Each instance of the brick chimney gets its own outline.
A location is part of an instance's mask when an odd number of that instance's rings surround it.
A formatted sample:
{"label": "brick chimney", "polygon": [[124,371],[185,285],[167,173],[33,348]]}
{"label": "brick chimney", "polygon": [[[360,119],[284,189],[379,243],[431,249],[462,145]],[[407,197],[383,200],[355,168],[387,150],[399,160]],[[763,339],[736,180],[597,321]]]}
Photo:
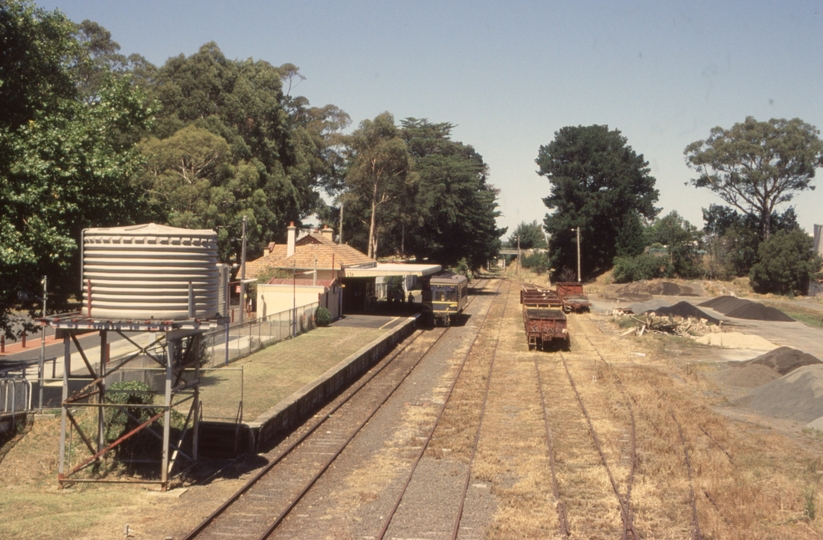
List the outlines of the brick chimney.
{"label": "brick chimney", "polygon": [[333,229],[327,226],[329,225],[324,225],[323,229],[320,232],[324,238],[326,238],[329,240],[333,241]]}
{"label": "brick chimney", "polygon": [[289,257],[295,254],[296,231],[297,229],[293,222],[289,222],[291,223],[287,229],[287,251],[286,256]]}

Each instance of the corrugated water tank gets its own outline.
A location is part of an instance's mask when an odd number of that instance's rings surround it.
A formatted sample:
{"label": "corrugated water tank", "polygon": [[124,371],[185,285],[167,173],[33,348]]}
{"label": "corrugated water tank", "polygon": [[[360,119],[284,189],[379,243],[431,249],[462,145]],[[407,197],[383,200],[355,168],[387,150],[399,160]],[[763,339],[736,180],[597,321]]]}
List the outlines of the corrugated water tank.
{"label": "corrugated water tank", "polygon": [[193,318],[212,318],[218,313],[219,274],[217,264],[217,233],[207,229],[198,230],[177,228],[152,223],[125,227],[85,229],[83,236],[83,313],[96,319],[175,320]]}

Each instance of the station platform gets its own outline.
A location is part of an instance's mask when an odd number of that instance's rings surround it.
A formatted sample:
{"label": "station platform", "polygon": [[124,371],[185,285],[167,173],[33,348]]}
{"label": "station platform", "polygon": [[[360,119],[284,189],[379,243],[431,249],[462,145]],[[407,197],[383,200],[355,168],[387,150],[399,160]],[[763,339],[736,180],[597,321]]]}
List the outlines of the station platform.
{"label": "station platform", "polygon": [[206,455],[221,456],[234,453],[260,451],[311,414],[382,358],[398,343],[410,335],[416,327],[418,316],[367,315],[349,315],[327,327],[320,327],[291,339],[279,342],[226,367],[212,370],[201,381],[201,400],[205,419],[201,425],[200,445]]}

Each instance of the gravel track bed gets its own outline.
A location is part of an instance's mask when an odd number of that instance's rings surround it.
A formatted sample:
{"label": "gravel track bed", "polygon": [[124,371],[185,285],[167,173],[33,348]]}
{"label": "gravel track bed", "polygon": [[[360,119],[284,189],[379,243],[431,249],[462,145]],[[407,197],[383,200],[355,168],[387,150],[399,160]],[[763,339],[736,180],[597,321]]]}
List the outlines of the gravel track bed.
{"label": "gravel track bed", "polygon": [[[279,529],[276,538],[338,538],[373,537],[378,533],[395,501],[407,474],[408,467],[421,448],[422,441],[429,433],[437,412],[442,406],[444,394],[456,372],[457,362],[465,353],[479,331],[487,309],[495,297],[488,295],[476,296],[467,310],[469,316],[464,325],[449,328],[448,333],[423,360],[404,383],[335,462]],[[413,527],[417,536],[435,538],[440,528],[451,530],[447,507],[437,496],[453,502],[460,487],[454,480],[465,474],[466,464],[448,460],[424,458],[419,477],[422,481],[410,484],[410,497],[416,501],[415,494],[422,494],[429,510],[425,513],[411,512],[412,518],[422,518],[406,525],[401,517],[401,528]],[[489,286],[494,290],[500,283],[494,283]],[[434,511],[444,511],[444,518]],[[407,509],[414,509],[416,505],[407,505]]]}

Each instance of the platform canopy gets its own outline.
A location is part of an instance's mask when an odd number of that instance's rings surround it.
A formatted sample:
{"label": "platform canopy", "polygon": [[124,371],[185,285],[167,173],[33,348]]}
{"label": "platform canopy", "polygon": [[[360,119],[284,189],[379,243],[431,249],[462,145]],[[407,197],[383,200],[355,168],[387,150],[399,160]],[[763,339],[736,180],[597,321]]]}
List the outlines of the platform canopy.
{"label": "platform canopy", "polygon": [[417,276],[421,277],[435,274],[441,270],[441,266],[434,264],[416,264],[394,263],[379,263],[370,267],[343,267],[344,277],[351,278],[387,277],[396,276]]}

